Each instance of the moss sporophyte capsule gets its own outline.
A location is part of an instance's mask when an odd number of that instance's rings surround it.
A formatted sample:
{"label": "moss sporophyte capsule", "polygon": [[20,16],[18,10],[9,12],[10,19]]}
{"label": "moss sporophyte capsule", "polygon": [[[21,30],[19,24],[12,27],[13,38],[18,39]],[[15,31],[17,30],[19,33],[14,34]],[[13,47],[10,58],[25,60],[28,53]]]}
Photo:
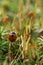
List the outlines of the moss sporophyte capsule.
{"label": "moss sporophyte capsule", "polygon": [[8,16],[7,16],[2,19],[3,23],[7,23],[9,20]]}
{"label": "moss sporophyte capsule", "polygon": [[31,12],[27,15],[29,15],[29,17],[35,18],[36,16],[36,14],[32,12]]}

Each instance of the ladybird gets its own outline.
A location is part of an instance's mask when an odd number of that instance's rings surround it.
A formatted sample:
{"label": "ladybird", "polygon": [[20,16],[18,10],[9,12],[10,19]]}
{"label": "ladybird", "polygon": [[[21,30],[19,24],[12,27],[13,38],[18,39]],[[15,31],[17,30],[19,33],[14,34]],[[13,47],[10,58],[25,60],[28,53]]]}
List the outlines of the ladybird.
{"label": "ladybird", "polygon": [[7,23],[9,19],[8,17],[9,16],[5,17],[2,19],[3,23]]}
{"label": "ladybird", "polygon": [[15,42],[17,38],[17,34],[15,32],[11,32],[8,34],[8,38],[11,42]]}

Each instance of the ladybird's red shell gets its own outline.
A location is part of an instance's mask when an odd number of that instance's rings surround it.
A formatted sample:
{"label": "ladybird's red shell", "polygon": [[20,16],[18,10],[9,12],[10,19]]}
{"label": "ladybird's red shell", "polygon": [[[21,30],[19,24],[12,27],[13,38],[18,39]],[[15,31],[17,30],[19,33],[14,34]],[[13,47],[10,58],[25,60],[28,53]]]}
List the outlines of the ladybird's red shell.
{"label": "ladybird's red shell", "polygon": [[8,33],[8,38],[11,42],[15,42],[17,38],[17,34],[16,33],[14,34],[10,33],[9,35]]}

